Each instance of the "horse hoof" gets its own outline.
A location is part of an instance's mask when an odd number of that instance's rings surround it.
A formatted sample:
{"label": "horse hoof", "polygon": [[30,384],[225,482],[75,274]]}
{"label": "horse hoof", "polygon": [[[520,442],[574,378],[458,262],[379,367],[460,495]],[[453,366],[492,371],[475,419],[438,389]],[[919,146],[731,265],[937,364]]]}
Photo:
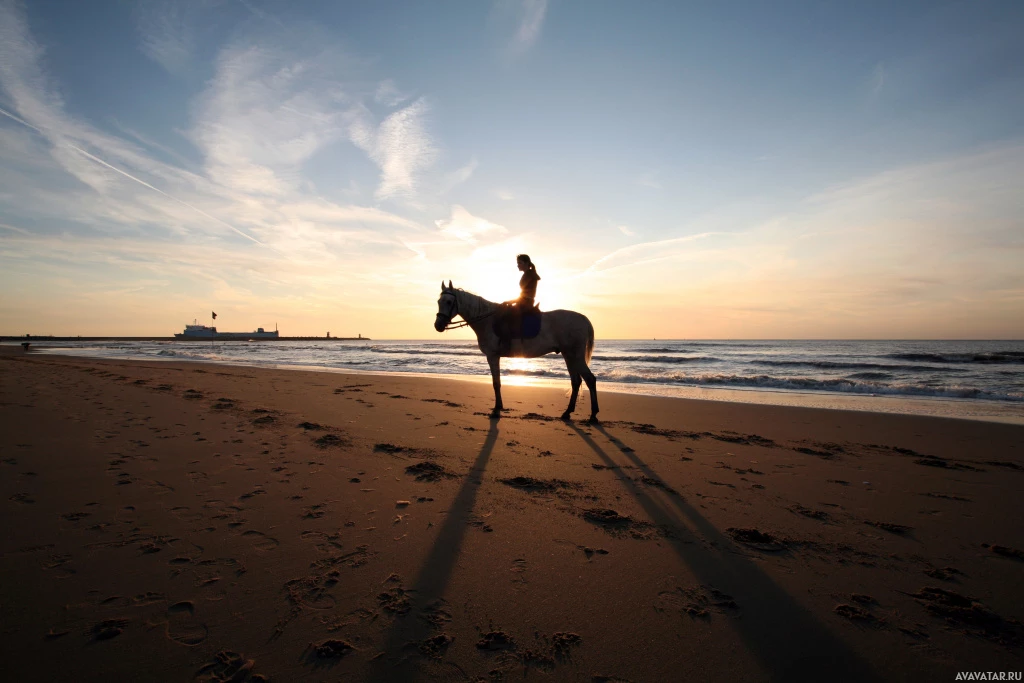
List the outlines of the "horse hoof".
{"label": "horse hoof", "polygon": [[561,415],[560,419],[564,421],[571,421],[571,414],[568,410]]}
{"label": "horse hoof", "polygon": [[491,419],[497,419],[501,418],[501,410],[499,409],[493,409],[489,415],[490,420]]}
{"label": "horse hoof", "polygon": [[600,424],[600,420],[598,419],[596,415],[591,415],[586,421],[586,423],[592,425],[596,425]]}

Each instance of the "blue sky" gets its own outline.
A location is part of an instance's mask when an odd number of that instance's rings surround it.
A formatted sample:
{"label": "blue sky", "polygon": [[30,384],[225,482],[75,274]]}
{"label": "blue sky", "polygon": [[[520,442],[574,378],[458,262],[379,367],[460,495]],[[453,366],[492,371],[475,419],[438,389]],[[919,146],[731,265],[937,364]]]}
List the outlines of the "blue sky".
{"label": "blue sky", "polygon": [[287,334],[360,333],[380,337],[429,337],[441,277],[500,301],[517,295],[516,253],[527,251],[538,264],[542,307],[572,307],[592,317],[599,337],[964,337],[1024,337],[1024,40],[1024,5],[1018,2],[607,2],[556,0],[498,0],[494,2],[278,2],[274,0],[189,0],[136,2],[0,1],[0,270],[2,333],[166,334],[217,309],[222,328],[246,329],[278,323]]}

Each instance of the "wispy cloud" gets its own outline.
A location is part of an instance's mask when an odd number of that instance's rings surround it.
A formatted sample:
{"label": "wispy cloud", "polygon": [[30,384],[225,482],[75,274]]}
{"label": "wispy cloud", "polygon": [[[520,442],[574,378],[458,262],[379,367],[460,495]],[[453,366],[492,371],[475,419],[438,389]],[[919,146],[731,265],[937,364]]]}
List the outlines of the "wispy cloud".
{"label": "wispy cloud", "polygon": [[647,264],[668,259],[677,258],[680,254],[679,247],[693,242],[724,233],[706,232],[702,233],[632,245],[618,249],[598,259],[579,275],[583,276],[610,270]]}
{"label": "wispy cloud", "polygon": [[619,225],[618,230],[627,236],[634,236],[636,235],[635,231],[624,225]]}
{"label": "wispy cloud", "polygon": [[276,16],[267,11],[255,6],[250,0],[237,0],[251,13],[261,19],[273,22],[282,28],[286,28],[283,22],[279,20]]}
{"label": "wispy cloud", "polygon": [[295,191],[298,181],[298,169],[318,150],[346,136],[344,125],[353,100],[339,84],[338,75],[320,65],[337,63],[341,58],[327,51],[311,50],[306,54],[299,55],[265,46],[241,43],[224,50],[218,60],[216,75],[200,99],[197,122],[190,135],[205,155],[209,177],[219,183],[242,192],[273,196]]}
{"label": "wispy cloud", "polygon": [[440,192],[445,193],[466,182],[473,174],[478,166],[478,162],[476,158],[472,158],[468,163],[452,172],[445,174],[441,183]]}
{"label": "wispy cloud", "polygon": [[541,32],[547,9],[547,0],[521,0],[521,16],[518,28],[515,34],[514,43],[517,49],[526,50],[535,43]]}
{"label": "wispy cloud", "polygon": [[381,170],[380,183],[375,196],[380,199],[414,195],[417,186],[420,173],[433,162],[436,155],[436,147],[426,131],[424,120],[429,108],[425,98],[419,98],[411,104],[387,116],[380,124],[375,126],[369,110],[363,106],[357,110],[349,130],[353,143],[365,151]]}
{"label": "wispy cloud", "polygon": [[[634,245],[613,251],[581,270],[575,279],[584,282],[590,307],[615,309],[624,298],[681,321],[677,327],[660,334],[693,334],[695,328],[710,336],[830,336],[834,337],[893,336],[958,337],[967,326],[994,337],[1012,336],[1024,297],[1024,273],[1019,266],[1024,247],[1024,232],[1018,218],[1024,211],[1024,199],[1016,187],[1024,173],[1024,145],[1017,144],[928,164],[890,170],[813,195],[783,213],[735,221],[731,232],[709,231]],[[711,215],[686,227],[693,231],[722,222]],[[634,335],[640,332],[620,327],[612,315],[610,335]]]}
{"label": "wispy cloud", "polygon": [[410,99],[411,95],[400,91],[395,83],[392,79],[385,79],[379,83],[374,94],[374,101],[387,107],[394,107]]}
{"label": "wispy cloud", "polygon": [[482,237],[496,234],[500,235],[508,232],[505,227],[473,215],[461,205],[453,205],[450,218],[434,221],[442,234],[460,240],[468,242],[476,242]]}
{"label": "wispy cloud", "polygon": [[493,0],[491,16],[502,35],[507,36],[500,39],[506,52],[506,56],[515,58],[527,52],[538,40],[541,34],[546,16],[548,4],[547,0]]}
{"label": "wispy cloud", "polygon": [[[71,254],[87,243],[93,252],[136,252],[135,256],[110,261],[128,272],[140,267],[178,274],[203,261],[203,254],[219,253],[223,272],[245,281],[261,271],[289,280],[291,287],[308,278],[321,284],[342,281],[340,265],[360,246],[385,258],[402,250],[400,235],[425,231],[416,221],[372,207],[340,204],[318,194],[302,173],[308,159],[332,144],[348,144],[350,122],[360,115],[359,102],[373,93],[348,92],[342,70],[349,61],[305,45],[299,54],[265,41],[236,42],[221,52],[214,77],[194,105],[194,123],[187,133],[204,159],[197,172],[175,164],[181,159],[123,125],[124,137],[103,132],[68,112],[57,88],[43,69],[42,50],[31,37],[22,6],[0,0],[0,85],[14,111],[0,110],[0,139],[5,183],[0,188],[0,203],[8,223],[30,216],[24,227],[5,229],[3,258],[9,266],[33,260],[37,269],[55,252],[51,236],[58,234]],[[394,188],[409,187],[419,166],[406,160],[406,171],[396,170],[416,127],[400,116],[384,123],[374,135]],[[273,247],[253,254],[229,238],[235,235]],[[166,261],[144,257],[148,248]],[[251,264],[233,271],[225,264]],[[86,268],[90,260],[82,256],[78,268]]]}
{"label": "wispy cloud", "polygon": [[146,0],[138,5],[135,12],[139,35],[140,46],[144,53],[172,74],[182,74],[187,68],[195,51],[194,26],[195,17],[191,16],[201,9],[194,1],[182,0],[178,2],[157,2],[153,0]]}

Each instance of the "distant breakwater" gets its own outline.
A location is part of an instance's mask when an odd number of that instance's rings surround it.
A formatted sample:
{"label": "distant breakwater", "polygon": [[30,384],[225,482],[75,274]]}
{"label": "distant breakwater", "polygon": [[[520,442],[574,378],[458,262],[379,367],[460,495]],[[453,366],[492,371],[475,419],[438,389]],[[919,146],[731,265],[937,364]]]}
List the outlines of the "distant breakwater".
{"label": "distant breakwater", "polygon": [[242,341],[276,342],[283,341],[325,341],[329,342],[342,341],[372,341],[367,337],[341,337],[297,336],[270,338],[253,338],[249,339],[242,337],[220,338],[215,337],[209,338],[195,338],[181,339],[173,337],[144,336],[136,337],[92,336],[61,336],[22,335],[18,336],[0,336],[0,342],[36,343],[43,342],[177,342]]}

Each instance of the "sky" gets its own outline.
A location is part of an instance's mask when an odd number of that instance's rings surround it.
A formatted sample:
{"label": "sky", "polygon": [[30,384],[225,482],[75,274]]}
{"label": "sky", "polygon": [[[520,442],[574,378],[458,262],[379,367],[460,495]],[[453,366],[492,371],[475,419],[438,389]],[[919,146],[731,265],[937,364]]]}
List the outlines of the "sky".
{"label": "sky", "polygon": [[562,0],[338,2],[331,0],[0,0],[0,334],[169,335],[196,319],[232,332],[277,326],[283,334],[438,339],[433,324],[442,279],[499,302],[518,296],[517,253],[529,253],[541,277],[537,297],[542,309],[571,308],[591,318],[599,338],[859,338],[1024,339],[1024,4],[1018,1],[725,2]]}

